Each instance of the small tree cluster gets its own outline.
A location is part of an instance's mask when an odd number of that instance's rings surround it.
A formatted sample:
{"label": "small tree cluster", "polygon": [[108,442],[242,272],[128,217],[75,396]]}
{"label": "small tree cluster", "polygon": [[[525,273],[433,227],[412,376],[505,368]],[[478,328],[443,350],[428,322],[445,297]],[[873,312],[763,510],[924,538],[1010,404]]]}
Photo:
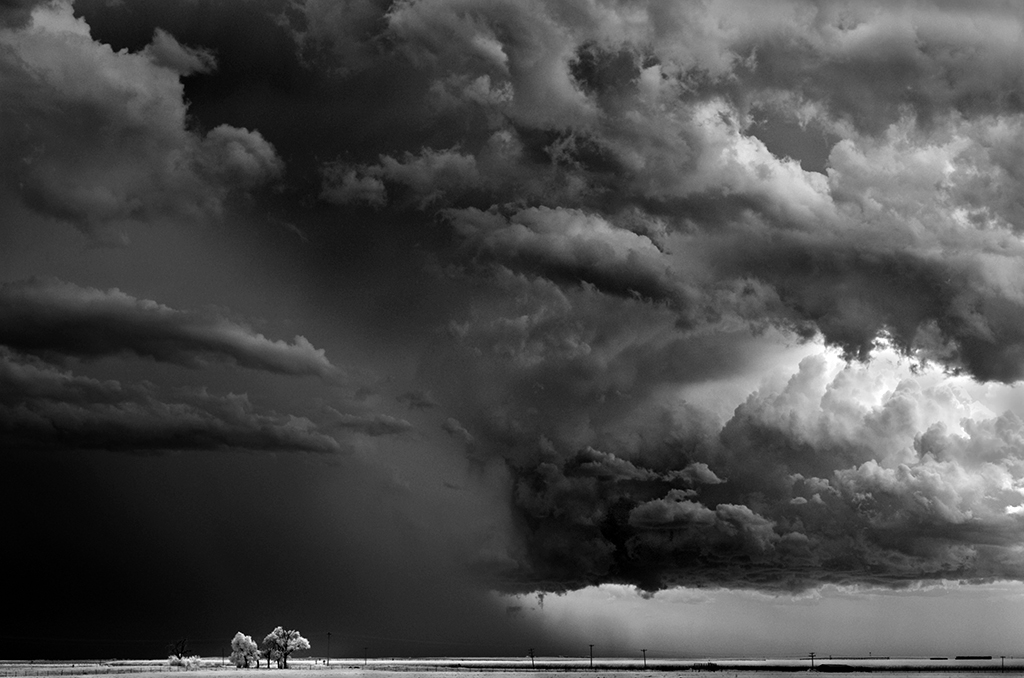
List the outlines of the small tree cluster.
{"label": "small tree cluster", "polygon": [[279,668],[287,668],[287,659],[295,650],[305,650],[310,648],[310,643],[295,630],[286,630],[279,626],[264,638],[263,644],[263,652],[268,661],[268,668],[270,659],[274,659],[277,663]]}
{"label": "small tree cluster", "polygon": [[251,637],[238,631],[231,642],[232,651],[230,656],[233,663],[239,668],[249,668],[253,664],[258,665],[260,657],[260,653],[257,644]]}
{"label": "small tree cluster", "polygon": [[295,630],[287,630],[279,626],[264,638],[261,649],[251,637],[238,631],[231,642],[231,659],[237,668],[259,668],[261,658],[266,658],[268,670],[271,660],[275,660],[279,668],[288,668],[287,663],[288,658],[295,650],[306,650],[310,648],[310,643]]}

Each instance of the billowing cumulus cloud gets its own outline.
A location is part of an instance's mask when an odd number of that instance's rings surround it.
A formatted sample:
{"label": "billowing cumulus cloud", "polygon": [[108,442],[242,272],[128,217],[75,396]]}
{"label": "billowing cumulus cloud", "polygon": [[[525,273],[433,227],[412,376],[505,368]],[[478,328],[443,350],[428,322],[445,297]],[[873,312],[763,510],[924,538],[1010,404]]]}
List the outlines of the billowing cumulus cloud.
{"label": "billowing cumulus cloud", "polygon": [[[651,591],[670,586],[718,586],[796,591],[828,583],[900,587],[919,580],[1020,578],[1024,571],[1018,548],[1024,492],[1024,450],[1019,446],[1024,424],[1012,413],[997,416],[963,389],[966,382],[929,371],[916,373],[888,352],[866,365],[846,365],[834,355],[808,357],[788,381],[752,394],[727,421],[715,423],[649,398],[643,407],[660,409],[661,421],[633,429],[645,441],[637,446],[596,429],[576,434],[605,448],[584,447],[577,452],[554,437],[535,439],[531,448],[507,459],[515,481],[514,504],[523,529],[507,551],[516,564],[495,573],[497,584],[516,590],[563,590],[607,582],[632,584]],[[507,448],[509,432],[488,442]]]}
{"label": "billowing cumulus cloud", "polygon": [[505,2],[483,3],[440,0],[397,4],[388,15],[388,28],[414,61],[423,61],[445,74],[487,75],[499,82],[509,82],[514,93],[507,103],[507,111],[518,120],[531,125],[565,125],[577,117],[587,118],[594,114],[593,107],[574,82],[567,67],[574,44],[569,27],[558,21],[542,3],[526,2]]}
{"label": "billowing cumulus cloud", "polygon": [[[433,131],[408,148],[383,148],[357,162],[347,155],[321,164],[320,198],[337,206],[368,205],[422,228],[425,215],[439,216],[454,242],[436,252],[440,276],[473,285],[469,300],[449,319],[445,350],[423,360],[439,408],[453,410],[444,430],[463,440],[472,432],[475,460],[489,456],[509,473],[516,524],[494,581],[512,590],[563,590],[612,581],[651,589],[682,585],[798,590],[830,582],[899,586],[919,579],[983,579],[1024,574],[1017,552],[1021,479],[1016,414],[985,405],[976,383],[1012,383],[1024,376],[1021,148],[1024,120],[1020,13],[1010,4],[804,2],[614,3],[412,0],[395,4],[357,39],[334,18],[316,29],[335,36],[340,61],[356,54],[407,61],[422,77]],[[772,371],[773,359],[805,341],[820,350],[784,376]],[[731,388],[732,408],[703,407],[699,397]],[[818,138],[817,163],[802,163],[800,140]],[[306,15],[326,16],[314,2]]]}
{"label": "billowing cumulus cloud", "polygon": [[[728,2],[698,8],[566,6],[542,3],[437,2],[402,2],[385,17],[395,48],[416,55],[443,110],[457,109],[479,124],[459,147],[382,155],[376,164],[326,164],[322,197],[333,202],[408,205],[408,199],[391,197],[390,185],[423,210],[436,205],[475,252],[552,279],[678,302],[686,322],[727,310],[723,287],[758,289],[756,300],[747,295],[741,313],[790,327],[804,335],[818,332],[852,356],[867,356],[876,337],[887,332],[903,347],[987,379],[1013,381],[1021,375],[1018,294],[1010,282],[1019,272],[1015,234],[1022,218],[1016,148],[1021,142],[1020,80],[1011,32],[996,25],[1014,17],[994,3],[973,14],[972,28],[956,28],[964,13],[952,7],[905,6],[894,26],[880,10],[792,2],[750,12]],[[758,114],[828,130],[835,142],[824,174],[803,170],[797,160],[777,156],[751,131]],[[990,25],[1000,39],[981,45],[977,25]],[[904,80],[922,86],[916,94],[887,89]],[[963,76],[976,67],[992,72],[988,82]],[[872,288],[895,285],[906,291],[896,298]],[[853,81],[865,91],[854,100],[844,96]]]}
{"label": "billowing cumulus cloud", "polygon": [[73,16],[69,2],[60,2],[37,6],[27,24],[0,30],[3,110],[0,114],[0,145],[7,160],[2,169],[5,184],[38,212],[68,222],[99,241],[114,243],[121,239],[118,228],[132,222],[166,218],[201,220],[219,216],[233,191],[251,189],[279,176],[283,166],[273,147],[256,131],[222,125],[204,135],[188,128],[181,76],[213,70],[216,61],[208,50],[183,46],[165,31],[157,30],[150,45],[138,53],[119,52],[92,39],[87,23]]}
{"label": "billowing cumulus cloud", "polygon": [[82,287],[54,279],[35,279],[21,282],[0,284],[0,343],[19,351],[46,357],[95,358],[128,354],[195,368],[218,362],[227,362],[250,368],[291,375],[311,375],[330,378],[338,375],[338,370],[328,359],[322,349],[318,349],[302,336],[297,336],[292,343],[269,339],[249,328],[215,314],[177,310],[150,300],[136,298],[117,289],[103,290]]}
{"label": "billowing cumulus cloud", "polygon": [[[418,210],[440,209],[474,263],[463,270],[516,300],[478,295],[470,313],[450,325],[466,384],[458,421],[471,423],[477,450],[489,450],[510,469],[520,527],[497,579],[514,590],[558,590],[619,581],[653,589],[682,584],[800,590],[827,582],[898,585],[918,579],[1011,577],[1020,479],[1016,453],[1005,450],[981,468],[966,458],[939,461],[922,440],[956,439],[964,447],[996,420],[965,395],[906,375],[885,398],[864,401],[865,367],[840,370],[820,357],[806,363],[787,385],[753,394],[726,420],[671,399],[671,391],[721,379],[759,362],[757,332],[793,333],[794,341],[816,335],[869,365],[883,336],[897,349],[986,380],[1018,380],[1019,278],[1017,172],[1005,149],[1020,143],[1019,83],[1012,41],[995,41],[957,63],[952,51],[978,44],[974,31],[954,29],[958,12],[940,7],[909,7],[894,27],[877,11],[783,2],[766,14],[723,3],[701,8],[610,7],[424,2],[398,5],[388,18],[394,40],[425,63],[437,109],[475,115],[481,132],[457,151],[424,150],[326,174],[341,195],[386,207],[391,184],[413,193]],[[751,133],[758,114],[816,126],[834,139],[823,173],[809,172]],[[998,87],[956,76],[983,65]],[[507,161],[502,167],[485,163],[500,138]],[[465,171],[440,176],[441,159],[458,159]],[[977,15],[996,23],[1002,9],[992,4]],[[529,66],[520,61],[524,44],[536,48]],[[541,186],[521,179],[532,170],[546,179]],[[901,75],[881,79],[870,74],[881,68]]]}

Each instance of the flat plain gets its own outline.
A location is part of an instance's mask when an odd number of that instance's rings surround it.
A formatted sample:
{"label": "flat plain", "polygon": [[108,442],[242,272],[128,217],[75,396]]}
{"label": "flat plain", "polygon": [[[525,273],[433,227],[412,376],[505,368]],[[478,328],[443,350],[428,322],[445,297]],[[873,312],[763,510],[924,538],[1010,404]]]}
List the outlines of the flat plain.
{"label": "flat plain", "polygon": [[[539,657],[534,661],[521,657],[495,658],[332,658],[329,665],[322,659],[293,658],[288,669],[238,669],[220,657],[202,658],[200,668],[192,669],[169,666],[166,660],[0,661],[0,677],[22,676],[32,678],[121,675],[137,678],[168,678],[169,674],[183,673],[182,678],[226,678],[229,673],[236,678],[345,678],[362,674],[366,678],[408,678],[419,674],[433,678],[465,678],[486,673],[487,678],[564,677],[566,673],[580,673],[599,678],[641,678],[649,675],[684,678],[736,678],[741,674],[765,678],[783,678],[812,671],[808,658],[770,659],[674,659],[648,658],[645,666],[643,660],[632,658],[595,658],[592,666],[588,657]],[[866,678],[869,674],[896,675],[912,678],[955,678],[988,673],[1024,674],[1024,657],[923,658],[844,658],[818,657],[813,673],[843,673],[852,678]]]}

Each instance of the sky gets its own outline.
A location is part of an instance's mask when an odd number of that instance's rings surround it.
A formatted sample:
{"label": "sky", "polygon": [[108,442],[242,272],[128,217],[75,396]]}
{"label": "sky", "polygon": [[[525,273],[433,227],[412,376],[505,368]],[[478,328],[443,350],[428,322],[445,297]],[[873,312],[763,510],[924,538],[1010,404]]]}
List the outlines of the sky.
{"label": "sky", "polygon": [[1024,654],[1024,213],[1024,10],[1017,0],[703,0],[180,0],[0,0],[0,427],[8,584],[0,628],[2,658],[161,657],[181,637],[199,654],[218,656],[238,630],[260,640],[278,624],[301,631],[317,654],[338,656],[538,655],[669,656]]}

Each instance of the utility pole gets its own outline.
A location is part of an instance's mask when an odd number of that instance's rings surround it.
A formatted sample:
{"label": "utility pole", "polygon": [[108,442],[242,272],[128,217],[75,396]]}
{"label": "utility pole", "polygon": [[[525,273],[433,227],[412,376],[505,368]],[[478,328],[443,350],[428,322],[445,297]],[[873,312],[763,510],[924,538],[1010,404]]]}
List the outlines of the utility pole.
{"label": "utility pole", "polygon": [[535,668],[534,655],[534,649],[530,647],[529,651],[529,655],[531,660],[531,668]]}
{"label": "utility pole", "polygon": [[814,661],[816,654],[815,652],[810,652],[809,655],[811,663],[811,667],[813,670],[814,666]]}
{"label": "utility pole", "polygon": [[329,667],[330,661],[330,656],[331,658],[330,649],[331,633],[329,630],[327,633],[327,660],[326,662]]}
{"label": "utility pole", "polygon": [[647,649],[642,649],[643,657],[644,668],[646,671],[647,667],[647,663],[646,656]]}
{"label": "utility pole", "polygon": [[589,644],[590,652],[590,668],[593,669],[593,649],[594,645],[593,644]]}
{"label": "utility pole", "polygon": [[368,661],[368,647],[364,645],[364,666],[366,666]]}

